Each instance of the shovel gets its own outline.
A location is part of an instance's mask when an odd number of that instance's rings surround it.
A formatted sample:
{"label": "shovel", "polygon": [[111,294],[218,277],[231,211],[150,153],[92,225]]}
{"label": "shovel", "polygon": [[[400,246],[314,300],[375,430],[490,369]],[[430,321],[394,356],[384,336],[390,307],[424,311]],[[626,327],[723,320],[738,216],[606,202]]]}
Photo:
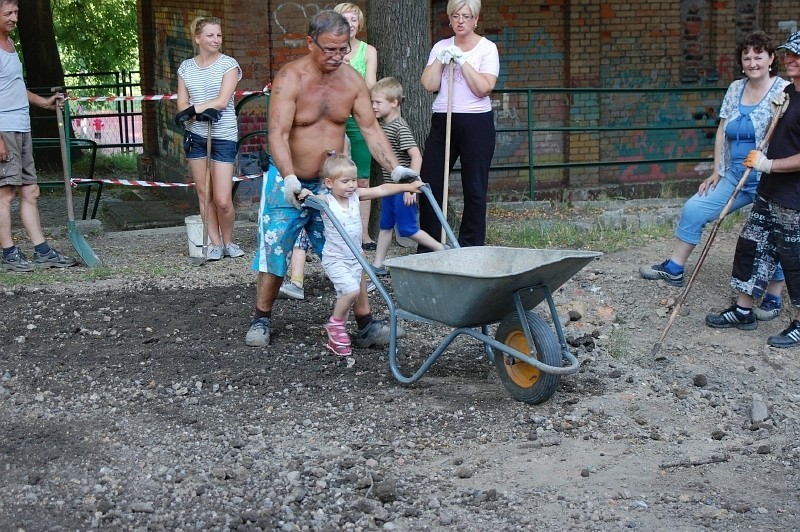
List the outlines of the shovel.
{"label": "shovel", "polygon": [[66,140],[64,108],[59,105],[56,106],[62,160],[63,172],[65,184],[65,192],[68,214],[68,233],[70,241],[73,247],[77,252],[81,259],[88,267],[92,268],[100,265],[100,260],[84,237],[77,229],[74,214],[71,186],[71,177],[70,158],[68,153]]}
{"label": "shovel", "polygon": [[205,185],[204,208],[202,213],[203,231],[203,248],[201,257],[191,257],[189,262],[190,266],[198,267],[202,265],[206,262],[209,249],[208,218],[209,200],[211,181],[211,144],[212,122],[208,121],[207,141],[206,146],[206,165],[204,181]]}

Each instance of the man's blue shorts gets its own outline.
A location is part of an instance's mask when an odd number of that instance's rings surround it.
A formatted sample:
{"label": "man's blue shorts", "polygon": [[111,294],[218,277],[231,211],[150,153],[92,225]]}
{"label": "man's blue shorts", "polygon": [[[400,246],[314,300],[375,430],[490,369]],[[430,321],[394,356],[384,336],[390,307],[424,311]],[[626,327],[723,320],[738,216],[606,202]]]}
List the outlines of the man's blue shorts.
{"label": "man's blue shorts", "polygon": [[[284,181],[275,167],[270,167],[263,177],[262,192],[259,211],[257,248],[252,267],[256,271],[268,273],[281,277],[285,276],[287,269],[287,257],[294,245],[301,230],[305,229],[311,244],[316,252],[321,258],[324,241],[324,227],[320,211],[310,207],[296,208],[287,202],[284,196]],[[300,180],[300,185],[315,194],[321,194],[323,187],[320,178],[310,180]]]}

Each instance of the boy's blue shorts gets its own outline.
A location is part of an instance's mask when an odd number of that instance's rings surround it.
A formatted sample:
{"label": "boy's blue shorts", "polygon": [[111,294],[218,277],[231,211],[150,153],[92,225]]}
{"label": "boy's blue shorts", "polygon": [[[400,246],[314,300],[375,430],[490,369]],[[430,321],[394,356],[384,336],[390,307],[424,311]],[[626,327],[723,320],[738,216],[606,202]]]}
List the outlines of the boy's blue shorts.
{"label": "boy's blue shorts", "polygon": [[380,222],[379,226],[381,230],[389,230],[397,226],[397,232],[400,237],[410,237],[419,231],[418,213],[416,204],[408,206],[404,204],[403,198],[404,194],[400,193],[394,195],[382,198]]}

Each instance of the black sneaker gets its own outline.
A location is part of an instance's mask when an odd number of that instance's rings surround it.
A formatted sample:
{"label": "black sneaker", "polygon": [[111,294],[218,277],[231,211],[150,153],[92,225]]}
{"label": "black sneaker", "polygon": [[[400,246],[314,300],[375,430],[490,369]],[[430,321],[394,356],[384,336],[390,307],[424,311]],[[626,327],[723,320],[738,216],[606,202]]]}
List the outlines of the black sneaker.
{"label": "black sneaker", "polygon": [[784,348],[800,345],[800,321],[796,320],[793,320],[788,328],[787,328],[777,335],[771,336],[768,339],[768,344],[773,347]]}
{"label": "black sneaker", "polygon": [[736,328],[742,330],[755,330],[758,326],[755,314],[752,312],[746,316],[739,313],[735,305],[719,313],[712,313],[707,315],[705,319],[706,324],[710,327],[717,328]]}
{"label": "black sneaker", "polygon": [[[379,345],[388,345],[391,337],[390,330],[390,326],[387,318],[379,320],[374,319],[363,329],[358,330],[356,336],[356,345],[359,347],[369,347]],[[398,323],[397,328],[397,339],[405,337],[405,331]]]}
{"label": "black sneaker", "polygon": [[34,252],[34,259],[33,263],[36,268],[48,268],[52,267],[61,268],[71,267],[77,264],[76,260],[70,257],[65,256],[61,254],[52,247],[49,252],[45,254],[39,254],[38,252]]}
{"label": "black sneaker", "polygon": [[664,280],[668,285],[679,287],[683,286],[683,273],[677,274],[672,274],[667,271],[666,266],[669,261],[669,258],[662,263],[649,267],[640,267],[639,272],[644,279],[651,280]]}
{"label": "black sneaker", "polygon": [[1,258],[0,261],[4,270],[18,272],[30,272],[34,270],[33,266],[22,251],[17,247],[15,247],[14,251],[7,256],[0,253]]}

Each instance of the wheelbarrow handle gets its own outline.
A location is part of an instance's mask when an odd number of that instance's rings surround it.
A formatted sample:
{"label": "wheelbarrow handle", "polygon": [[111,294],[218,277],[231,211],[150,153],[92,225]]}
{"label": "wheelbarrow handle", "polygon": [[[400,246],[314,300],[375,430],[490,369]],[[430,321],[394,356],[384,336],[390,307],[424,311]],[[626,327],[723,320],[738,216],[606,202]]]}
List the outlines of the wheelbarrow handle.
{"label": "wheelbarrow handle", "polygon": [[420,189],[425,196],[440,222],[452,247],[459,248],[460,246],[441,208],[433,195],[429,184],[425,183]]}

